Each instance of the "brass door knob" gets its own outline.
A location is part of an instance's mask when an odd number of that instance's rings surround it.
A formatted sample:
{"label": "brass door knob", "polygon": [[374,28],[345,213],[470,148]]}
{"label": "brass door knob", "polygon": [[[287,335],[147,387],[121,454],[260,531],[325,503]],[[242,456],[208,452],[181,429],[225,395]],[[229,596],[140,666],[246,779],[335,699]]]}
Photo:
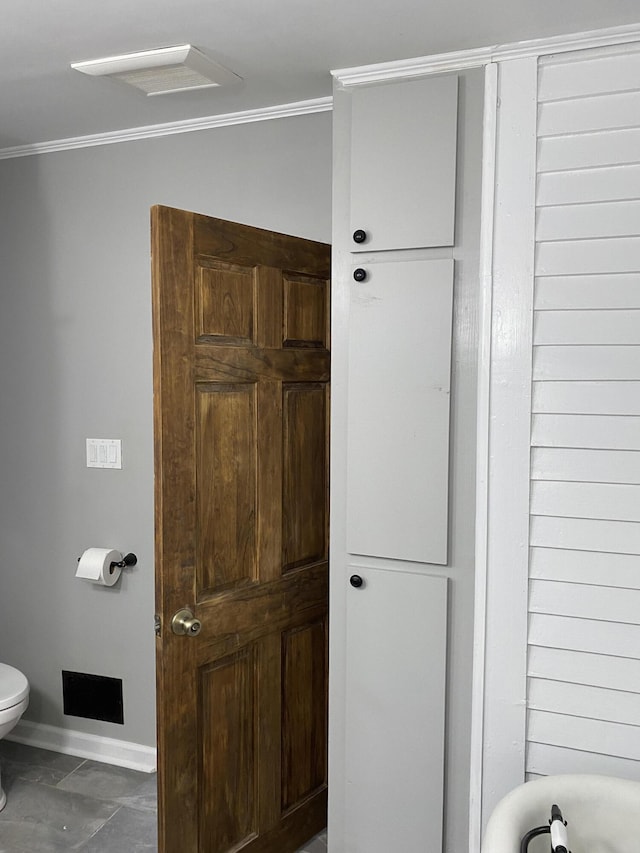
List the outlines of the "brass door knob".
{"label": "brass door knob", "polygon": [[181,609],[173,617],[171,623],[171,627],[174,634],[178,635],[197,636],[200,632],[202,625],[199,619],[197,619],[189,609]]}

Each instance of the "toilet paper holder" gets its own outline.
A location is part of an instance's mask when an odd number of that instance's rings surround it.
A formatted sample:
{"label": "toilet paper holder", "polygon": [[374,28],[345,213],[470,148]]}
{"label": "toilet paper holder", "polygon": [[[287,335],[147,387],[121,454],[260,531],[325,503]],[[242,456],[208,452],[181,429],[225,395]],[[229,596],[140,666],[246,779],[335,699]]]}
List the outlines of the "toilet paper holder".
{"label": "toilet paper holder", "polygon": [[123,556],[122,560],[116,562],[112,562],[110,567],[112,571],[115,568],[122,568],[134,566],[137,564],[137,556],[133,553],[129,553]]}
{"label": "toilet paper holder", "polygon": [[111,548],[99,548],[93,547],[84,551],[78,561],[78,566],[75,576],[85,581],[101,586],[112,587],[118,582],[123,569],[137,564],[137,558],[135,554],[129,553],[123,556],[121,551]]}
{"label": "toilet paper holder", "polygon": [[[122,568],[135,566],[137,563],[137,556],[133,553],[128,553],[123,556],[122,560],[116,562],[116,561],[111,562],[110,567],[111,573],[116,568]],[[81,556],[76,559],[80,562]]]}

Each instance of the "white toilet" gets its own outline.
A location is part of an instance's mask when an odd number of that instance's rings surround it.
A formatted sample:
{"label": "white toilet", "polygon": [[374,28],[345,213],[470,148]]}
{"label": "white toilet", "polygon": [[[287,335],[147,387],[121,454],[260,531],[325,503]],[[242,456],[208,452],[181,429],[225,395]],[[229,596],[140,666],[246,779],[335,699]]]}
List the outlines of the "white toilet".
{"label": "white toilet", "polygon": [[[29,699],[29,684],[27,678],[18,670],[10,666],[0,663],[0,740],[12,730],[28,707]],[[6,801],[6,796],[1,784],[1,775],[0,778],[0,811],[4,808]]]}

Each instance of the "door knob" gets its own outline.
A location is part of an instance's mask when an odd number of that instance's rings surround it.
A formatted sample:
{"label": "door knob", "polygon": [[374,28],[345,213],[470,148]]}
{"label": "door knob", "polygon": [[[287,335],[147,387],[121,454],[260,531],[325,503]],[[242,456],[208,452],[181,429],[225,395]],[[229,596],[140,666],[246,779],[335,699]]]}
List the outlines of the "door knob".
{"label": "door knob", "polygon": [[355,588],[359,588],[363,586],[363,578],[359,575],[355,574],[350,577],[350,584]]}
{"label": "door knob", "polygon": [[356,268],[353,273],[353,277],[357,282],[361,282],[365,280],[367,276],[366,270],[362,268]]}
{"label": "door knob", "polygon": [[362,229],[357,229],[353,234],[353,241],[359,244],[364,243],[367,237],[366,231]]}
{"label": "door knob", "polygon": [[202,626],[200,620],[196,618],[190,610],[185,608],[176,612],[171,621],[171,627],[174,634],[180,635],[195,636],[199,634]]}

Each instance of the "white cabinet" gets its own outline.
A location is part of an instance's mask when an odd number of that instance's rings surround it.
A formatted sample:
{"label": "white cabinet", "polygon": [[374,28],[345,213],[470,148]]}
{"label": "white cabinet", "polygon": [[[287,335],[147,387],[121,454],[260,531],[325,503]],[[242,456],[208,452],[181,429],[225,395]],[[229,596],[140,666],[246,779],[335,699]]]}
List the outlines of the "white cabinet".
{"label": "white cabinet", "polygon": [[[358,570],[364,585],[349,588],[347,606],[347,718],[346,809],[348,816],[345,850],[351,853],[385,853],[422,850],[439,851],[442,846],[445,663],[446,651],[447,579],[414,572],[377,570],[365,566]],[[390,613],[402,613],[402,620],[388,618]]]}
{"label": "white cabinet", "polygon": [[353,554],[438,564],[447,563],[450,382],[453,281],[453,259],[420,259],[399,261],[381,260],[365,264],[366,279],[351,288],[349,351],[348,361],[347,550]]}
{"label": "white cabinet", "polygon": [[[443,851],[445,800],[445,754],[458,814],[468,786],[468,761],[446,737],[449,632],[456,630],[455,654],[470,657],[460,595],[471,600],[449,563],[452,540],[460,560],[460,529],[464,526],[465,548],[473,541],[473,517],[460,519],[473,491],[473,478],[468,476],[451,497],[451,357],[456,298],[454,284],[458,78],[453,75],[361,86],[335,92],[334,245],[332,360],[332,484],[329,844],[330,853],[388,853],[393,850]],[[471,370],[466,366],[467,397],[456,426],[464,431],[474,421],[475,399],[470,400]],[[467,313],[464,335],[470,347],[469,316],[475,297],[469,295],[474,284],[466,277],[463,290]],[[458,533],[452,539],[449,506],[456,506]],[[348,581],[353,574],[363,577],[363,585],[354,589]],[[460,846],[457,826],[449,835],[452,844]],[[352,238],[357,229],[366,232],[360,244]],[[454,739],[461,726],[454,720]]]}
{"label": "white cabinet", "polygon": [[352,241],[352,251],[374,251],[445,246],[453,246],[454,230],[458,77],[447,76],[387,83],[358,89],[352,95],[350,176],[351,196],[351,233],[364,231],[364,240],[359,243]]}

